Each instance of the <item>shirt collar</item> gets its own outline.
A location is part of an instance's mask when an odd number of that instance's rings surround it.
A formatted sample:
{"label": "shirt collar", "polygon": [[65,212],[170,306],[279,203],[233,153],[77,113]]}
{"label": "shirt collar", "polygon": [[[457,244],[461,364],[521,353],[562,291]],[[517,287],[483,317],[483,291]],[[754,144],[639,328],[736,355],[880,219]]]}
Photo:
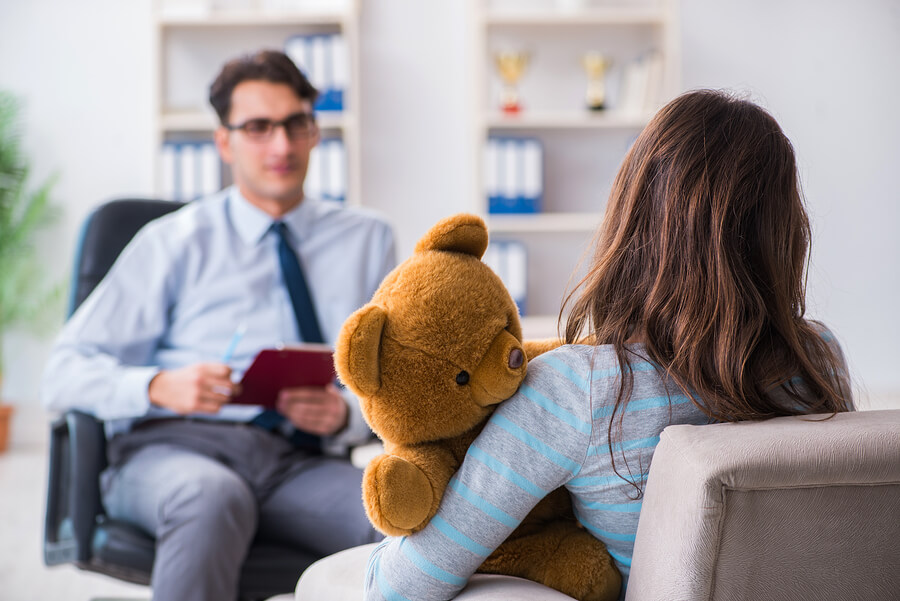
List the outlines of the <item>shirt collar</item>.
{"label": "shirt collar", "polygon": [[[252,245],[259,243],[266,234],[275,220],[267,213],[247,201],[236,186],[232,186],[229,198],[231,215],[233,224],[238,234],[245,243]],[[315,215],[315,201],[306,197],[297,207],[286,214],[280,219],[287,227],[292,237],[301,240],[305,239],[311,231]]]}

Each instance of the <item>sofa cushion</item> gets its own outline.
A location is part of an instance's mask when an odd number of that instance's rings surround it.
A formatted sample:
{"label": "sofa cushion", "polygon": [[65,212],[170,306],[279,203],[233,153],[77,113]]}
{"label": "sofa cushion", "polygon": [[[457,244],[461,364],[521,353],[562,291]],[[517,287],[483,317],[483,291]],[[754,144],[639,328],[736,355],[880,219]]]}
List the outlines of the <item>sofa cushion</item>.
{"label": "sofa cushion", "polygon": [[[353,548],[340,552],[316,562],[304,573],[297,584],[295,595],[296,601],[315,601],[326,599],[333,601],[360,601],[363,597],[366,565],[371,552],[378,544],[374,543]],[[460,601],[572,601],[571,597],[539,584],[523,579],[507,576],[475,574],[461,594],[455,598]]]}

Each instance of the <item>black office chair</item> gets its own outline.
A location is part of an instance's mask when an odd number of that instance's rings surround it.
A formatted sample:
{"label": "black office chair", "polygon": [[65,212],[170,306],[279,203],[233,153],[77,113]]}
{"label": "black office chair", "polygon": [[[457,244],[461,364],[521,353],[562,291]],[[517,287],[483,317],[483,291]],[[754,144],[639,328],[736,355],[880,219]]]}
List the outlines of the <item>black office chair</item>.
{"label": "black office chair", "polygon": [[[148,585],[155,554],[155,540],[136,526],[108,517],[101,503],[99,487],[99,475],[107,465],[106,440],[102,423],[90,415],[77,411],[69,411],[51,425],[48,489],[44,538],[44,562],[49,566],[70,562],[82,569],[105,574],[122,580]],[[69,314],[73,312],[103,278],[122,250],[138,230],[149,221],[181,207],[183,203],[157,200],[123,199],[109,202],[96,209],[85,222],[76,259]],[[239,587],[241,600],[252,601],[292,592],[301,574],[317,557],[298,550],[258,540],[253,543],[242,568]]]}

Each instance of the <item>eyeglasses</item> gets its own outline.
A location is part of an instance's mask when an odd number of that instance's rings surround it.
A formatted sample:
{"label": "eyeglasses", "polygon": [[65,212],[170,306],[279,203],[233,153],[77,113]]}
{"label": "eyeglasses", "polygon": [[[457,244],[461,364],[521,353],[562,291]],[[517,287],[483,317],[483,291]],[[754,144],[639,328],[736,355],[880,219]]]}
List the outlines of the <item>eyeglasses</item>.
{"label": "eyeglasses", "polygon": [[250,119],[238,125],[224,124],[224,127],[230,131],[241,130],[250,140],[261,142],[269,140],[278,127],[284,127],[287,136],[290,140],[312,137],[317,130],[314,113],[299,112],[290,115],[284,119],[279,121],[263,118]]}

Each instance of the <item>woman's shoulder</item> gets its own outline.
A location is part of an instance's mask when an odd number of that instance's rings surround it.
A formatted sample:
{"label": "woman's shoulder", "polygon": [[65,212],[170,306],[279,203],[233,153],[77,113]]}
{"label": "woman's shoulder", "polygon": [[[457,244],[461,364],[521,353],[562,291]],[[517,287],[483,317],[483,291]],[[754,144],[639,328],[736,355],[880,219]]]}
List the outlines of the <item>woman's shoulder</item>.
{"label": "woman's shoulder", "polygon": [[833,353],[838,363],[837,368],[842,372],[841,377],[849,378],[846,357],[837,336],[833,330],[825,324],[816,320],[806,320],[807,325],[826,343]]}
{"label": "woman's shoulder", "polygon": [[[581,373],[586,377],[608,374],[618,374],[621,370],[619,358],[613,345],[608,344],[600,345],[572,344],[565,344],[539,356],[530,361],[529,367],[550,364],[558,365],[563,364]],[[633,371],[641,371],[650,364],[642,344],[627,344],[624,350],[624,359],[627,366]]]}
{"label": "woman's shoulder", "polygon": [[804,322],[826,342],[831,343],[837,340],[834,333],[827,325],[820,321],[808,319]]}
{"label": "woman's shoulder", "polygon": [[[564,345],[536,357],[529,362],[527,378],[525,384],[535,388],[556,391],[568,389],[572,394],[559,396],[574,397],[578,391],[594,398],[606,396],[606,392],[614,389],[620,369],[618,357],[612,345],[596,345],[571,344]],[[644,365],[644,360],[629,347],[626,351],[626,359],[634,370],[635,366]]]}
{"label": "woman's shoulder", "polygon": [[562,345],[529,360],[527,373],[531,376],[538,374],[564,373],[571,377],[585,378],[589,376],[594,347],[585,345]]}

